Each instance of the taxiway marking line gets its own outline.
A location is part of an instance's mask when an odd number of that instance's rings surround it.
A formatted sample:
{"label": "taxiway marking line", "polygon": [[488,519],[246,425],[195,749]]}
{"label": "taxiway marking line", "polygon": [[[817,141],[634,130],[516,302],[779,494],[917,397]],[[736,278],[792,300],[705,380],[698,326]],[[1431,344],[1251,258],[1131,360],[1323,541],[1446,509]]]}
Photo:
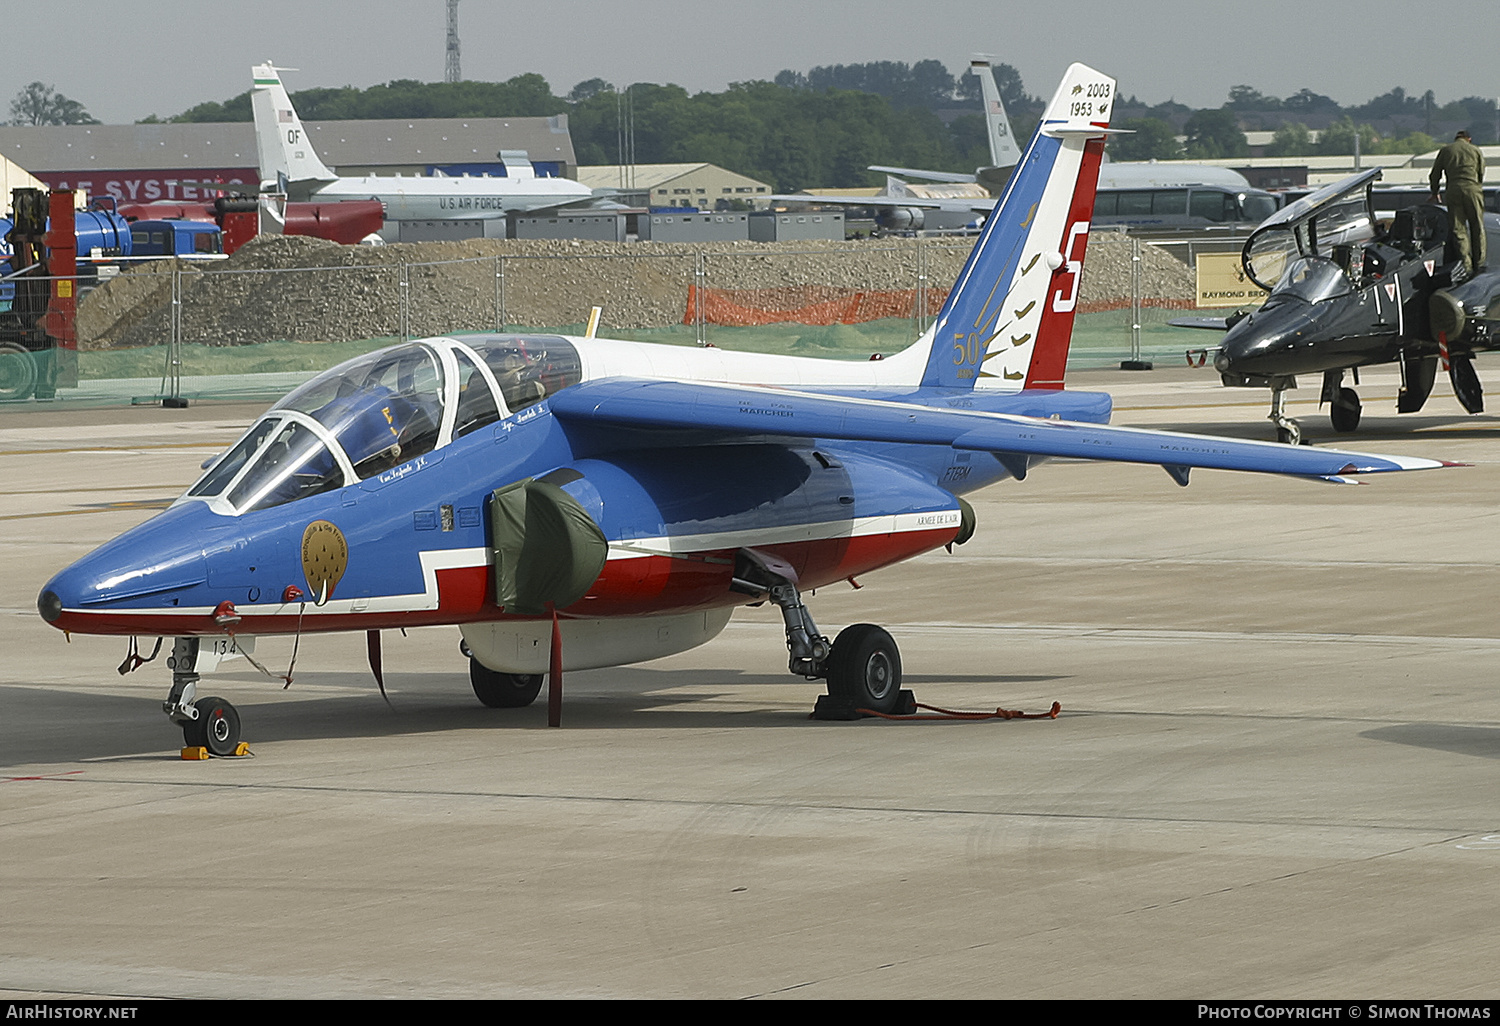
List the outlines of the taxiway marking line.
{"label": "taxiway marking line", "polygon": [[21,514],[0,515],[0,521],[10,521],[95,513],[123,512],[147,510],[161,510],[167,508],[173,499],[143,500],[104,504],[79,509],[46,511]]}

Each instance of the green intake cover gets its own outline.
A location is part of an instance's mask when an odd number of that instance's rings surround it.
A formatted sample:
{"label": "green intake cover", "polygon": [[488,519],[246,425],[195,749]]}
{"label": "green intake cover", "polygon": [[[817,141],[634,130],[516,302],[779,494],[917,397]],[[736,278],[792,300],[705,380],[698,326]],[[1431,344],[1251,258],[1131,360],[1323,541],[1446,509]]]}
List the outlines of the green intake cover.
{"label": "green intake cover", "polygon": [[607,559],[608,543],[602,531],[577,501],[557,486],[528,478],[493,492],[490,508],[494,558],[495,602],[510,614],[541,615],[551,606],[560,610],[580,600],[599,576]]}

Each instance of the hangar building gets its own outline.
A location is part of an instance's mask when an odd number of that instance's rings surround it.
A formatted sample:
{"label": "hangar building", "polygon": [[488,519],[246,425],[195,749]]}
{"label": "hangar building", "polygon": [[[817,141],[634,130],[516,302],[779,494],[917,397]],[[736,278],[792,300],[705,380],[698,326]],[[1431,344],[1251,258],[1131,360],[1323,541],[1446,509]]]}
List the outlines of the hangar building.
{"label": "hangar building", "polygon": [[576,177],[579,182],[596,190],[605,190],[621,204],[644,207],[688,207],[703,211],[726,209],[735,199],[764,209],[772,190],[768,184],[709,163],[676,163],[672,164],[596,165],[578,167]]}
{"label": "hangar building", "polygon": [[[256,189],[259,180],[254,127],[251,122],[52,126],[0,126],[0,156],[25,168],[51,188],[82,188],[92,196],[114,196],[124,201],[211,199],[212,191],[180,183],[214,181]],[[566,114],[549,117],[316,121],[303,123],[323,162],[345,175],[444,174],[505,175],[498,152],[525,150],[539,175],[575,177],[576,161]]]}

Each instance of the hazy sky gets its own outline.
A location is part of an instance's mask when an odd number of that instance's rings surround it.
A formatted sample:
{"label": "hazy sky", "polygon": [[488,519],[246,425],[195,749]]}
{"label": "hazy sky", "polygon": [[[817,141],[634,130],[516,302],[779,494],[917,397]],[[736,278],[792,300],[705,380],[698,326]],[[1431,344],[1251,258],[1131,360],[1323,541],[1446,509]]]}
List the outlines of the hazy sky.
{"label": "hazy sky", "polygon": [[[1345,103],[1361,103],[1398,85],[1413,93],[1432,88],[1440,101],[1500,94],[1500,79],[1481,4],[1431,0],[1373,0],[1335,4],[1310,0],[1267,0],[1233,5],[1184,0],[1071,0],[1061,3],[966,0],[844,0],[633,0],[629,4],[578,0],[460,0],[462,66],[465,78],[499,81],[523,72],[540,72],[560,95],[582,80],[674,82],[692,91],[722,90],[729,82],[772,77],[780,69],[881,60],[941,59],[956,74],[975,50],[1016,66],[1030,93],[1049,95],[1069,62],[1081,60],[1119,78],[1121,92],[1155,103],[1170,98],[1195,107],[1221,105],[1232,85],[1243,83],[1280,97],[1306,87]],[[175,114],[200,101],[226,99],[249,88],[251,64],[267,59],[301,71],[284,76],[289,88],[374,84],[402,77],[436,82],[444,77],[445,0],[152,0],[46,0],[0,0],[6,54],[0,65],[0,120],[17,91],[35,79],[54,86],[107,124]],[[1448,52],[1473,29],[1470,54]]]}

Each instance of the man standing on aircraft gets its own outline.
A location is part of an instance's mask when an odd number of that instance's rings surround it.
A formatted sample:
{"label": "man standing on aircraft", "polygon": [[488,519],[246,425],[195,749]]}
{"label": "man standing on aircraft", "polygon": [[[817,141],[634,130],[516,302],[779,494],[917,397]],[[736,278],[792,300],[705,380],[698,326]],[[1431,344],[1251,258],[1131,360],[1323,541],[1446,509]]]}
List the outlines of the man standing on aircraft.
{"label": "man standing on aircraft", "polygon": [[1484,158],[1481,150],[1473,145],[1468,130],[1459,130],[1452,142],[1438,152],[1430,176],[1432,202],[1439,201],[1439,181],[1446,172],[1447,179],[1445,196],[1450,227],[1456,242],[1460,258],[1466,262],[1470,271],[1476,273],[1486,268],[1486,242],[1483,224],[1484,201],[1482,189],[1484,178]]}

